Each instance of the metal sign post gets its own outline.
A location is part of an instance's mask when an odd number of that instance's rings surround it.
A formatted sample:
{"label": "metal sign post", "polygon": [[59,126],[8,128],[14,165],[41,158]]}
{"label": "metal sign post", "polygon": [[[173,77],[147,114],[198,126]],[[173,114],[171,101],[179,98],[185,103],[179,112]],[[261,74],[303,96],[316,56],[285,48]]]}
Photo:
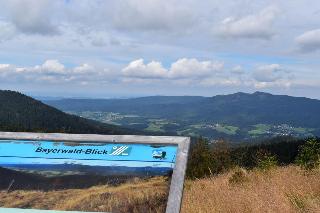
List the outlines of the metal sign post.
{"label": "metal sign post", "polygon": [[[136,176],[141,177],[147,174],[151,176],[158,176],[172,174],[167,204],[165,213],[176,213],[180,212],[188,153],[190,142],[190,138],[186,137],[152,136],[114,135],[69,134],[51,133],[47,134],[43,133],[30,133],[0,132],[0,168],[12,175],[8,175],[0,181],[0,187],[3,183],[1,190],[9,192],[16,187],[32,187],[32,183],[23,185],[19,175],[22,174],[29,178],[30,174],[37,173],[37,177],[40,176],[48,177],[54,175],[63,175],[72,173],[75,176],[84,174],[88,176],[78,176],[80,177],[91,177],[90,175],[111,177],[131,177]],[[35,209],[16,209],[4,208],[0,205],[0,212],[40,212],[43,210]],[[52,186],[49,184],[41,184],[36,182],[36,187],[45,187],[47,191]],[[62,212],[49,209],[45,209],[51,212]],[[56,186],[65,187],[62,183]]]}

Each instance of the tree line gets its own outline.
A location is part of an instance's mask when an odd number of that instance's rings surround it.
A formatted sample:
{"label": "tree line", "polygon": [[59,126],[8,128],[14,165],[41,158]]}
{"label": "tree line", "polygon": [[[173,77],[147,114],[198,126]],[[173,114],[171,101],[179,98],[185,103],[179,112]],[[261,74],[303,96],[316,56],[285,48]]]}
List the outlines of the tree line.
{"label": "tree line", "polygon": [[297,139],[289,137],[279,137],[253,144],[239,144],[235,145],[222,140],[211,144],[205,138],[200,138],[191,144],[187,170],[187,177],[192,179],[205,177],[225,172],[233,168],[240,167],[248,169],[252,169],[258,167],[267,167],[271,165],[276,165],[283,166],[295,163],[306,169],[312,169],[319,166],[320,162],[320,139],[318,138]]}

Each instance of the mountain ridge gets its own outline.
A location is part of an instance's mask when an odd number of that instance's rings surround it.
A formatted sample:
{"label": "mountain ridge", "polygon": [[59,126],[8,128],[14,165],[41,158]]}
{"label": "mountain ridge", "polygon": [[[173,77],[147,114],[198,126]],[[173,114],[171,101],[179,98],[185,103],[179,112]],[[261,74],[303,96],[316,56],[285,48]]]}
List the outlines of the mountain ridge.
{"label": "mountain ridge", "polygon": [[96,121],[90,120],[73,115],[67,114],[57,109],[32,98],[21,93],[8,90],[0,90],[0,131],[16,131],[51,132],[74,133],[86,133],[109,134],[118,134],[133,133],[138,131],[134,131],[109,124],[103,124]]}
{"label": "mountain ridge", "polygon": [[196,132],[198,136],[202,135],[217,138],[227,136],[230,138],[248,138],[275,133],[274,136],[283,135],[297,135],[305,137],[313,135],[320,135],[320,100],[301,97],[294,97],[286,95],[274,95],[262,92],[257,92],[250,94],[240,92],[228,95],[219,95],[211,97],[191,96],[153,96],[129,99],[92,99],[88,100],[84,99],[66,99],[55,101],[46,101],[46,103],[65,111],[86,117],[93,118],[105,122],[114,122],[124,126],[136,128],[140,130],[168,132],[174,132],[184,135],[189,135]]}
{"label": "mountain ridge", "polygon": [[298,98],[302,98],[312,100],[319,100],[320,102],[320,99],[302,96],[295,96],[284,94],[274,94],[267,92],[257,91],[249,93],[250,92],[238,92],[227,94],[219,94],[212,96],[191,95],[151,95],[135,97],[117,98],[104,98],[98,97],[100,98],[90,97],[74,97],[52,96],[54,97],[48,96],[31,96],[38,100],[43,101],[55,101],[60,100],[58,101],[65,100],[99,100],[104,101],[104,100],[108,101],[113,100],[125,100],[132,99],[130,100],[138,99],[161,98],[196,98],[201,99],[218,97],[223,96],[244,95],[257,95],[255,96],[263,95],[267,95],[287,97]]}

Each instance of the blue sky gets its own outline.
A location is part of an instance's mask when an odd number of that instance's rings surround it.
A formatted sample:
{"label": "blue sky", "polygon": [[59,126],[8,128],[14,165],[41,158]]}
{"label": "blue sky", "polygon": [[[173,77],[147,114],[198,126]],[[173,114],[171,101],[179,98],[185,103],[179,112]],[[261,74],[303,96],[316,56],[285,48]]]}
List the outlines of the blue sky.
{"label": "blue sky", "polygon": [[71,0],[67,1],[59,0],[54,1],[46,0],[0,0],[0,85],[0,89],[18,90],[35,96],[100,97],[120,97],[154,95],[200,95],[209,96],[232,93],[240,91],[245,92],[263,91],[272,93],[311,97],[320,99],[320,21],[320,2],[308,0],[285,0],[281,1],[271,0],[219,0],[215,1],[175,0],[152,0],[148,1],[136,0]]}

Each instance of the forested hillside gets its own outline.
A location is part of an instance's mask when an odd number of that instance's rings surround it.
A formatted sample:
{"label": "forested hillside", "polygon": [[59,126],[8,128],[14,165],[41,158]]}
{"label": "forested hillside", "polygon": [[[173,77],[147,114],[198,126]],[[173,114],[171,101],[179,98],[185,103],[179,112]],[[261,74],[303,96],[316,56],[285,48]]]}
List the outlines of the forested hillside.
{"label": "forested hillside", "polygon": [[252,94],[242,93],[238,93],[227,95],[220,95],[212,97],[184,96],[157,96],[127,99],[67,99],[46,101],[46,103],[65,111],[88,118],[107,123],[111,123],[145,131],[168,133],[175,133],[179,135],[198,136],[204,136],[211,139],[217,139],[224,138],[236,141],[281,136],[307,137],[320,135],[320,101],[318,100],[300,97],[294,97],[283,95],[274,95],[260,92],[256,92]]}
{"label": "forested hillside", "polygon": [[108,111],[144,115],[155,118],[165,118],[169,119],[176,118],[181,120],[186,119],[200,121],[207,121],[224,123],[228,123],[232,125],[254,125],[258,123],[278,124],[287,123],[294,125],[300,125],[310,127],[320,124],[320,102],[319,100],[281,95],[275,95],[259,92],[251,94],[243,93],[237,93],[229,95],[221,95],[210,97],[176,96],[157,96],[140,98],[124,99],[64,99],[60,100],[46,101],[49,105],[54,106],[64,111]]}
{"label": "forested hillside", "polygon": [[94,121],[67,114],[61,111],[20,93],[11,91],[6,91],[0,90],[0,131],[22,131],[45,132],[77,133],[89,133],[112,134],[125,134],[136,133],[136,131],[125,129],[112,125],[104,124]]}

